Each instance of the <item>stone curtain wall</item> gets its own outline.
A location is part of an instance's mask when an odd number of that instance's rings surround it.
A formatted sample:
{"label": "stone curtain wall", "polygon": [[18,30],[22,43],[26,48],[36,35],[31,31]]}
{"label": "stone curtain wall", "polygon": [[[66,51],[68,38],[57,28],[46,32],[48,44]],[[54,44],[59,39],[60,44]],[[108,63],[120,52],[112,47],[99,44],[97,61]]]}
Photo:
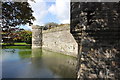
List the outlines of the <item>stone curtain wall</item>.
{"label": "stone curtain wall", "polygon": [[48,30],[43,31],[43,47],[41,48],[47,49],[51,51],[62,53],[66,54],[64,55],[76,56],[77,55],[78,47],[76,42],[70,32],[69,26],[64,26],[62,27],[58,27]]}
{"label": "stone curtain wall", "polygon": [[42,27],[41,26],[33,25],[32,28],[32,48],[42,48]]}
{"label": "stone curtain wall", "polygon": [[54,28],[47,30],[43,30],[42,32],[42,27],[40,26],[33,25],[32,28],[32,48],[43,48],[47,50],[53,51],[54,52],[63,53],[63,54],[72,56],[76,57],[78,52],[77,53],[78,49],[78,46],[76,42],[70,32],[70,26],[66,25]]}

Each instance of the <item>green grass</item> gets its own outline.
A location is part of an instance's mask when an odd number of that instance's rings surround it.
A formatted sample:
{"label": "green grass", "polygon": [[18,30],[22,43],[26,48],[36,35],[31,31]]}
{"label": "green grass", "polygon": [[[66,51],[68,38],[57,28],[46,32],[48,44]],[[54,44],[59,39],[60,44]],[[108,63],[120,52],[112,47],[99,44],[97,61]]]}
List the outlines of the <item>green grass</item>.
{"label": "green grass", "polygon": [[14,43],[14,45],[28,45],[30,44],[22,43]]}
{"label": "green grass", "polygon": [[[14,43],[14,45],[30,45],[32,44],[22,43]],[[10,44],[2,43],[2,45],[8,45]]]}
{"label": "green grass", "polygon": [[2,48],[5,49],[31,49],[31,44],[23,43],[14,43],[14,45],[3,43],[1,44],[3,45]]}
{"label": "green grass", "polygon": [[31,46],[2,46],[2,49],[31,49]]}

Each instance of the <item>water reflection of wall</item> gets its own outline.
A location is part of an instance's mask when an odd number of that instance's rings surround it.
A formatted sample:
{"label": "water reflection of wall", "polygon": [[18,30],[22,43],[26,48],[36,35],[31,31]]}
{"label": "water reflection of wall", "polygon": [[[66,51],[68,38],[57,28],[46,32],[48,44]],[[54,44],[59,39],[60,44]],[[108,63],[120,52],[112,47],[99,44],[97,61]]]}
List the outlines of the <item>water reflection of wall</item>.
{"label": "water reflection of wall", "polygon": [[30,58],[31,56],[31,50],[20,50],[19,53],[19,57],[22,59],[26,58]]}
{"label": "water reflection of wall", "polygon": [[40,68],[44,68],[42,69],[46,68],[50,70],[53,74],[54,75],[59,75],[60,77],[67,78],[75,78],[76,76],[76,58],[75,58],[68,56],[63,55],[58,53],[54,53],[49,51],[38,49],[32,49],[32,56],[31,61],[33,65],[36,69]]}
{"label": "water reflection of wall", "polygon": [[60,75],[64,78],[75,78],[76,76],[76,59],[72,57],[67,56],[59,54],[60,53],[55,53],[43,50],[43,59],[44,63],[48,66],[50,70],[54,72],[54,74],[56,74]]}
{"label": "water reflection of wall", "polygon": [[42,55],[42,49],[36,48],[34,49],[32,49],[32,57],[41,57]]}
{"label": "water reflection of wall", "polygon": [[32,55],[31,60],[32,64],[36,65],[35,66],[40,68],[42,65],[41,66],[42,62],[42,49],[34,48],[36,49],[32,49],[32,52],[31,57]]}

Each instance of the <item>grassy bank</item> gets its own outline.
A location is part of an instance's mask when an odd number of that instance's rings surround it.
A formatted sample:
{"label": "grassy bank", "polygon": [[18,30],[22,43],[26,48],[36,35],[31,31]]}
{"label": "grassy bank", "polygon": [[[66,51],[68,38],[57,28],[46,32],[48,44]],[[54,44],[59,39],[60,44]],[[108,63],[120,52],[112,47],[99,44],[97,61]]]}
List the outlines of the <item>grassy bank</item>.
{"label": "grassy bank", "polygon": [[23,46],[27,45],[31,45],[32,44],[22,43],[16,43],[12,44],[8,43],[2,43],[3,46],[10,46],[17,45],[17,46],[21,45],[19,46],[23,45]]}
{"label": "grassy bank", "polygon": [[31,48],[31,44],[23,43],[17,43],[11,44],[7,43],[3,43],[1,44],[3,49],[30,49]]}
{"label": "grassy bank", "polygon": [[2,46],[2,49],[31,49],[31,46]]}

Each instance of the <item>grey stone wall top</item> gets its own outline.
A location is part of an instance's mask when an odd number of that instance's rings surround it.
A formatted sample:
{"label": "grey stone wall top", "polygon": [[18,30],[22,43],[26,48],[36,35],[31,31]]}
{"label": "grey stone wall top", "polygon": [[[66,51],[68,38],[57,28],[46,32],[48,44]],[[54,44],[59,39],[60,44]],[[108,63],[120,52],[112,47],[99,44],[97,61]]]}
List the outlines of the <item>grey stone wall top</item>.
{"label": "grey stone wall top", "polygon": [[36,25],[32,25],[32,29],[40,29],[44,27],[42,26]]}
{"label": "grey stone wall top", "polygon": [[43,34],[44,33],[56,32],[61,31],[70,30],[70,26],[69,25],[67,26],[55,27],[51,29],[45,30],[43,30]]}

